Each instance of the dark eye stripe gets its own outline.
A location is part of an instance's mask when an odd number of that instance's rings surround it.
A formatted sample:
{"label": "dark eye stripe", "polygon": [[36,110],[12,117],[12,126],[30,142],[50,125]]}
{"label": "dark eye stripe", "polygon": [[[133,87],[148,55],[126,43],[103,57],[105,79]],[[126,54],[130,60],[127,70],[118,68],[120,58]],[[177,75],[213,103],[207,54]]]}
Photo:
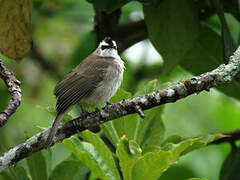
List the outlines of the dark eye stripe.
{"label": "dark eye stripe", "polygon": [[102,45],[101,48],[101,50],[113,48],[114,49],[118,49],[114,46],[106,45]]}
{"label": "dark eye stripe", "polygon": [[111,48],[111,46],[103,45],[101,47],[102,50]]}

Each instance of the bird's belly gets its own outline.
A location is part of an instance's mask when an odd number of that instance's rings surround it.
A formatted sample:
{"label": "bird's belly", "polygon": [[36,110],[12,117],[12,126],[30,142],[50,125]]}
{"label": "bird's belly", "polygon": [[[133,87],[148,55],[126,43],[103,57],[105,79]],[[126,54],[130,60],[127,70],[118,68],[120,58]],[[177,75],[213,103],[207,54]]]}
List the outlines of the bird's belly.
{"label": "bird's belly", "polygon": [[107,101],[114,95],[119,87],[120,87],[122,79],[123,79],[123,70],[121,69],[117,69],[113,67],[110,67],[107,71],[104,79],[93,92],[90,96],[85,99],[86,105],[90,107],[95,107],[106,102]]}

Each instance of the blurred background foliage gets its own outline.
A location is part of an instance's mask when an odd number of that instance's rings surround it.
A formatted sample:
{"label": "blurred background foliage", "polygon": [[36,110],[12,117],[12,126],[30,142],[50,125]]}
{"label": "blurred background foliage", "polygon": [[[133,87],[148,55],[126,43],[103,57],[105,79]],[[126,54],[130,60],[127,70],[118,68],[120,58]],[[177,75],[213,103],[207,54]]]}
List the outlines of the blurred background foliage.
{"label": "blurred background foliage", "polygon": [[[34,8],[32,18],[32,28],[34,48],[30,55],[19,62],[12,61],[1,55],[5,65],[11,69],[22,83],[23,98],[21,106],[4,127],[0,129],[0,153],[21,142],[40,131],[42,127],[46,127],[50,125],[54,118],[41,107],[54,107],[56,100],[53,94],[53,89],[60,78],[76,66],[95,48],[96,36],[94,32],[94,9],[92,4],[83,0],[34,0]],[[186,36],[178,37],[177,33],[171,42],[161,41],[155,37],[175,26],[174,17],[167,25],[165,21],[157,27],[149,27],[157,29],[154,34],[150,34],[150,38],[156,49],[164,47],[168,51],[174,48],[185,48],[174,46],[175,41],[184,41],[190,33],[201,33],[202,35],[193,47],[191,41],[186,52],[179,51],[180,55],[172,54],[166,57],[174,61],[164,61],[151,44],[149,40],[145,40],[130,47],[121,54],[126,66],[122,88],[134,94],[150,80],[156,79],[162,88],[197,74],[209,71],[216,67],[223,62],[221,39],[221,23],[217,15],[214,13],[206,18],[201,18],[201,30],[194,24],[189,25],[190,30],[194,26],[194,32],[186,32]],[[162,118],[165,125],[165,137],[176,134],[186,137],[191,137],[211,133],[231,131],[240,128],[239,82],[231,90],[224,94],[224,90],[211,89],[211,91],[191,96],[172,104],[165,105]],[[181,158],[178,164],[173,166],[160,178],[161,180],[186,179],[190,177],[206,177],[212,180],[217,180],[224,160],[231,149],[229,144],[211,145],[211,146],[192,152]],[[121,3],[122,9],[120,23],[127,23],[143,19],[143,13],[142,4],[137,1],[120,1],[111,7],[106,7],[99,1],[92,1],[100,4],[96,6],[102,10],[117,9]],[[52,149],[52,169],[72,154],[63,144],[57,144]],[[240,26],[236,16],[229,13],[225,13],[229,29],[232,34],[235,43],[239,43]],[[9,99],[8,93],[5,86],[1,80],[0,85],[0,109],[4,108]],[[158,5],[160,1],[140,1],[145,4]],[[167,18],[158,14],[164,12],[156,10],[156,22],[159,17]],[[145,14],[154,10],[144,7]],[[205,49],[213,49],[214,54],[209,54]],[[171,9],[170,14],[174,15],[175,9]],[[26,167],[25,160],[19,163]],[[190,18],[185,21],[196,23]],[[176,56],[181,56],[181,61],[177,60]],[[196,34],[191,34],[191,38],[195,38]],[[47,155],[47,151],[43,150],[44,155]],[[153,20],[146,22],[151,24]],[[185,7],[180,7],[183,11]],[[164,40],[165,34],[162,34]],[[189,51],[190,47],[194,49]]]}

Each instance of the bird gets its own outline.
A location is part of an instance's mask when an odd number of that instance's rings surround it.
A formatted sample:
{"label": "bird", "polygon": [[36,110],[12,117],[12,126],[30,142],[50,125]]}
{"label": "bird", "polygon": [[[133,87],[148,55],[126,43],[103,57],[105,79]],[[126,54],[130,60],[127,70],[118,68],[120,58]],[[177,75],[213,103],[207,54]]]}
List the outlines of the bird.
{"label": "bird", "polygon": [[54,94],[57,98],[56,109],[56,117],[51,127],[46,140],[45,145],[46,148],[50,146],[56,133],[61,120],[68,109],[77,103],[79,105],[83,113],[86,113],[89,108],[95,108],[99,105],[106,103],[108,103],[109,99],[114,95],[119,88],[123,79],[123,73],[125,69],[124,62],[120,57],[117,50],[117,45],[115,41],[110,37],[105,37],[99,44],[97,48],[87,57],[74,69],[63,78],[56,86],[54,90]]}

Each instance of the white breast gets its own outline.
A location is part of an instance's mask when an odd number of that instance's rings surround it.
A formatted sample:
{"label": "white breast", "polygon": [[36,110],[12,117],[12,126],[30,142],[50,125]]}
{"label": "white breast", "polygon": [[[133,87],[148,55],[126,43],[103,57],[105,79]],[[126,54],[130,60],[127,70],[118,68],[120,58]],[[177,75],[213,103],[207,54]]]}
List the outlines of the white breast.
{"label": "white breast", "polygon": [[96,106],[100,104],[102,104],[109,100],[116,92],[119,87],[120,87],[122,79],[123,79],[124,64],[118,55],[119,58],[115,58],[113,61],[112,65],[111,65],[107,68],[104,80],[100,83],[96,89],[88,99],[88,102],[95,105]]}

